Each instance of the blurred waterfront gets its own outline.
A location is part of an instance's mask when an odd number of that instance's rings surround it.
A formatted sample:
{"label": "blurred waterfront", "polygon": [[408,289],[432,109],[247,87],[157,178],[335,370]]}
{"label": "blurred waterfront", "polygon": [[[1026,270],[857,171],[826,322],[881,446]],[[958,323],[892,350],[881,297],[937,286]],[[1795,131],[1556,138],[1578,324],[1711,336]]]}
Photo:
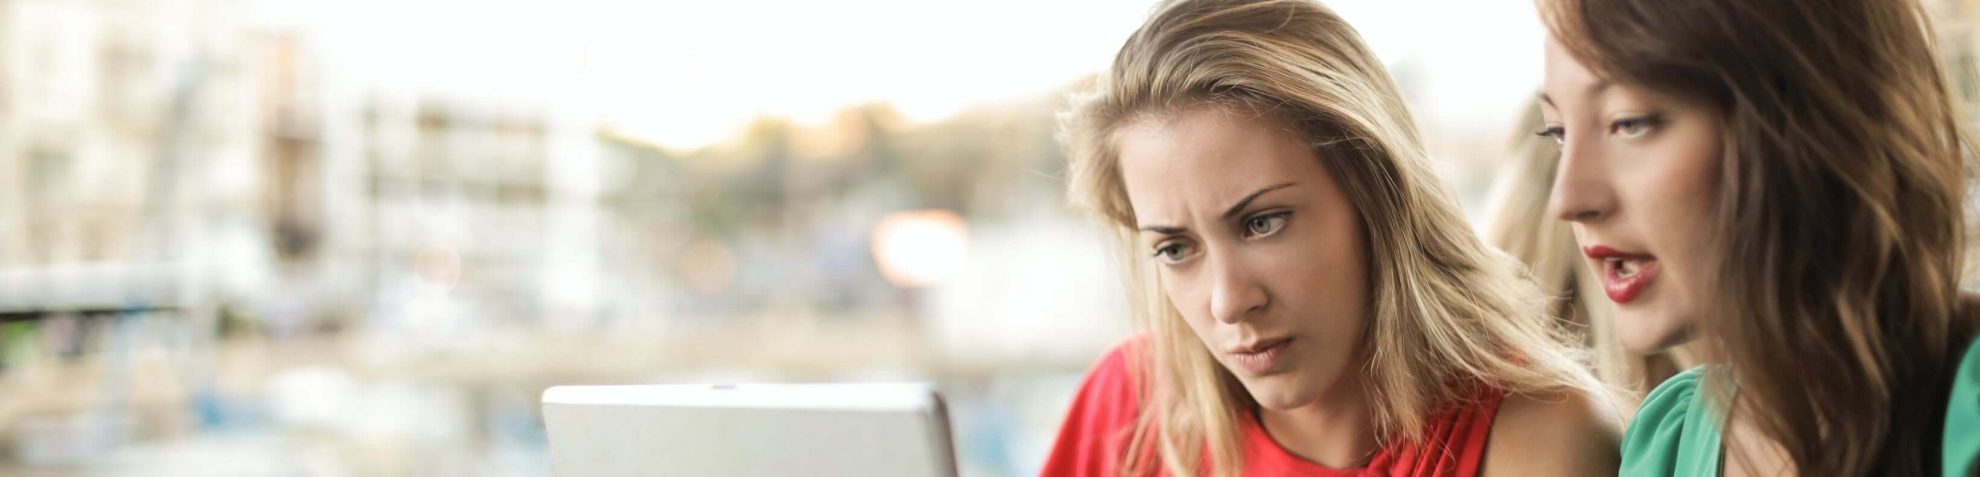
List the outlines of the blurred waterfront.
{"label": "blurred waterfront", "polygon": [[[1139,23],[1150,2],[852,2],[704,5],[686,3],[222,0],[0,0],[0,475],[549,476],[536,398],[549,384],[669,382],[931,380],[949,395],[965,476],[1034,474],[1074,388],[1095,357],[1128,334],[1120,286],[1099,228],[1065,206],[1054,114]],[[1436,158],[1474,218],[1481,217],[1517,118],[1540,77],[1540,29],[1526,0],[1394,2],[1328,1],[1362,31],[1410,95]],[[1951,63],[1971,66],[1973,0],[1934,2]]]}

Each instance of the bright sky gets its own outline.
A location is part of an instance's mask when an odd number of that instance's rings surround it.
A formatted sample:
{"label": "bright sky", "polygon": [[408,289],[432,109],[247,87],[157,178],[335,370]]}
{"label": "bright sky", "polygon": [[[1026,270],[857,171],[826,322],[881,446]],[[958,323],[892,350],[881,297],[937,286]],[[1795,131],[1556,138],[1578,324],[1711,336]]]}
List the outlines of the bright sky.
{"label": "bright sky", "polygon": [[[913,121],[939,120],[972,105],[1045,93],[1102,68],[1153,3],[1147,0],[1025,0],[973,1],[884,0],[701,2],[390,0],[258,0],[257,23],[295,27],[314,38],[345,82],[474,98],[536,98],[597,113],[612,128],[674,148],[696,148],[730,137],[753,117],[773,114],[805,123],[823,122],[842,107],[865,102],[889,102]],[[1326,2],[1350,21],[1404,82],[1421,118],[1436,125],[1502,130],[1539,81],[1541,31],[1529,0],[1336,0]]]}

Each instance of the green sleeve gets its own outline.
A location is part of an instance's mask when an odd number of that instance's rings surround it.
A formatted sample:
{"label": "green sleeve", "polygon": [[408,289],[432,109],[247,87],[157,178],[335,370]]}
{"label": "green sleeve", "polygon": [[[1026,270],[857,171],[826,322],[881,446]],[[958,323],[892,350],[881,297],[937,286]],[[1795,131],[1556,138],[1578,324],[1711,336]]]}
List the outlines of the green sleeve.
{"label": "green sleeve", "polygon": [[1947,409],[1944,428],[1942,465],[1946,476],[1965,476],[1980,475],[1980,468],[1976,468],[1976,460],[1980,458],[1980,347],[1969,345],[1955,375]]}
{"label": "green sleeve", "polygon": [[1719,425],[1704,394],[1700,391],[1705,369],[1701,367],[1685,371],[1667,380],[1652,391],[1628,426],[1622,441],[1620,475],[1639,476],[1718,476],[1720,449]]}

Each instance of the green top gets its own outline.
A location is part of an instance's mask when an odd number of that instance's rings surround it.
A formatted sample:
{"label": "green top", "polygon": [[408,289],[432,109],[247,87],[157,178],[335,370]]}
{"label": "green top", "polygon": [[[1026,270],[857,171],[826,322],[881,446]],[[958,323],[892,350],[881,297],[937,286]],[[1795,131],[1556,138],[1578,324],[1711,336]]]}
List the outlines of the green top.
{"label": "green top", "polygon": [[1953,381],[1953,385],[1948,402],[1942,445],[1943,450],[1942,465],[1946,476],[1965,476],[1980,475],[1980,467],[1975,467],[1980,459],[1980,346],[1969,344]]}
{"label": "green top", "polygon": [[1683,372],[1658,385],[1645,400],[1626,430],[1621,447],[1622,466],[1618,475],[1641,476],[1715,476],[1720,474],[1722,412],[1718,411],[1707,393],[1701,391],[1706,369],[1701,366]]}
{"label": "green top", "polygon": [[[1641,476],[1719,476],[1722,453],[1721,432],[1724,415],[1701,389],[1706,368],[1700,367],[1680,373],[1661,384],[1649,394],[1626,431],[1622,443],[1622,464],[1620,475]],[[1946,476],[1980,476],[1980,408],[1980,346],[1977,342],[1967,348],[1954,380],[1948,403],[1942,441],[1942,467]]]}

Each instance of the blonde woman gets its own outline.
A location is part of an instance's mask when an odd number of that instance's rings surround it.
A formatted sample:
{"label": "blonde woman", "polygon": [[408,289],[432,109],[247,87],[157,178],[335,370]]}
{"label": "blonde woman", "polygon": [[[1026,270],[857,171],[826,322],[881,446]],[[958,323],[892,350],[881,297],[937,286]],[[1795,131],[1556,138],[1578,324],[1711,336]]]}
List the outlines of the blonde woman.
{"label": "blonde woman", "polygon": [[1650,389],[1693,364],[1690,352],[1681,346],[1641,355],[1625,349],[1613,322],[1614,304],[1604,297],[1601,279],[1581,264],[1583,255],[1567,222],[1555,219],[1547,209],[1560,152],[1551,139],[1534,134],[1531,125],[1542,123],[1541,104],[1536,99],[1530,103],[1514,137],[1512,155],[1496,188],[1493,218],[1487,230],[1490,242],[1530,266],[1531,276],[1550,297],[1549,312],[1574,329],[1581,330],[1582,341],[1590,350],[1593,368],[1600,379],[1615,390],[1624,408],[1633,408]]}
{"label": "blonde woman", "polygon": [[1048,475],[1489,475],[1613,475],[1617,461],[1617,414],[1543,310],[1545,301],[1509,260],[1475,238],[1446,189],[1430,171],[1413,122],[1387,73],[1348,25],[1326,8],[1309,1],[1207,1],[1164,3],[1126,43],[1093,92],[1069,112],[1070,197],[1117,230],[1139,305],[1136,317],[1147,333],[1113,350],[1094,368],[1075,399],[1044,472]]}

